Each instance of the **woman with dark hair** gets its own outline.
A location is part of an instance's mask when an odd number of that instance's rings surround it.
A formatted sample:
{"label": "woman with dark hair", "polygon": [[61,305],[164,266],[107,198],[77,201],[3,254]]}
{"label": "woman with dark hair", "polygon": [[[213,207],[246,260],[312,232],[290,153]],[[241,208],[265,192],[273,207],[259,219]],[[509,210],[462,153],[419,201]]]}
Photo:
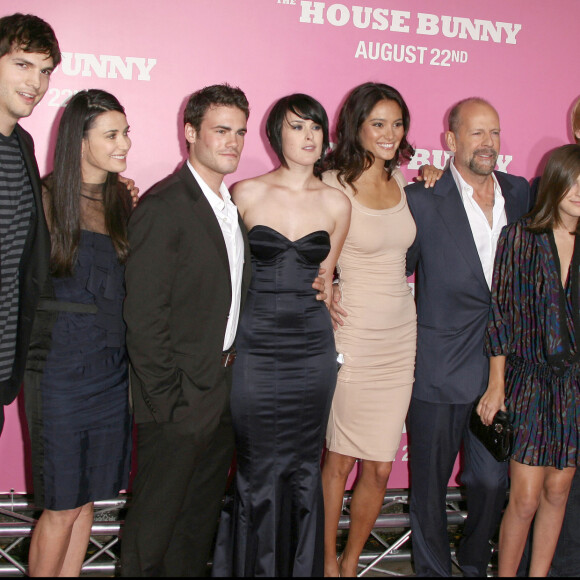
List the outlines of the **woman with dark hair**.
{"label": "woman with dark hair", "polygon": [[43,201],[51,238],[51,275],[45,282],[33,329],[25,377],[26,410],[31,438],[35,505],[44,509],[32,536],[29,558],[30,576],[78,576],[86,553],[93,519],[93,501],[114,497],[128,484],[131,444],[131,423],[128,402],[128,368],[122,307],[124,296],[124,263],[128,255],[127,224],[132,202],[126,187],[118,183],[118,173],[126,169],[126,157],[131,145],[124,109],[113,95],[97,89],[78,92],[67,104],[59,126],[53,172],[44,182]]}
{"label": "woman with dark hair", "polygon": [[[580,537],[577,532],[580,527],[580,471],[576,471],[568,499],[561,531],[551,567],[550,576],[568,576],[573,577],[580,576]],[[571,123],[571,130],[575,143],[580,145],[580,97],[573,102],[570,119]]]}
{"label": "woman with dark hair", "polygon": [[[339,374],[326,435],[327,453],[323,469],[326,526],[325,531],[325,576],[356,576],[359,558],[382,506],[386,486],[399,445],[412,390],[416,345],[416,315],[413,297],[405,275],[405,255],[415,236],[415,225],[406,202],[404,188],[406,181],[398,166],[412,157],[414,151],[407,139],[410,122],[408,107],[399,92],[388,85],[368,82],[355,88],[348,96],[340,112],[337,127],[337,146],[329,158],[330,171],[323,173],[324,182],[343,191],[352,203],[352,216],[349,232],[338,260],[340,303],[332,302],[337,350],[343,361]],[[336,535],[347,478],[357,459],[362,459],[362,470],[353,493],[350,509],[351,522],[346,547],[337,561]],[[429,185],[441,174],[436,170],[428,180]]]}
{"label": "woman with dark hair", "polygon": [[502,231],[496,253],[486,345],[490,363],[489,385],[477,408],[483,422],[489,425],[498,410],[509,410],[515,431],[513,452],[510,463],[510,496],[500,529],[499,576],[516,576],[532,520],[535,519],[529,576],[547,576],[560,531],[570,486],[579,460],[580,428],[580,300],[579,292],[580,246],[575,243],[580,230],[580,145],[564,145],[551,154],[540,182],[537,202],[530,214]]}
{"label": "woman with dark hair", "polygon": [[323,572],[323,545],[324,523],[320,463],[325,429],[336,379],[336,354],[330,315],[311,286],[320,266],[325,269],[326,288],[330,287],[334,267],[348,229],[351,205],[342,193],[324,184],[316,175],[328,144],[328,123],[326,113],[320,103],[307,95],[295,94],[279,100],[270,112],[266,126],[267,136],[281,166],[268,174],[240,182],[231,192],[247,228],[252,255],[253,274],[236,340],[237,358],[234,366],[231,404],[237,451],[237,470],[234,502],[222,514],[213,570],[213,576],[320,576]]}

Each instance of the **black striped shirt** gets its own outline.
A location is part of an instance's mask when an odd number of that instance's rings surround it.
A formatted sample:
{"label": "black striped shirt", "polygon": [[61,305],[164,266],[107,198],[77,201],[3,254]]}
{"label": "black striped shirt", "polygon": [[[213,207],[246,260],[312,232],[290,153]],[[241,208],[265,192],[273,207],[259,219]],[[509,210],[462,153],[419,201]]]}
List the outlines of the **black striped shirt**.
{"label": "black striped shirt", "polygon": [[8,138],[0,133],[0,382],[9,379],[12,373],[15,354],[19,308],[19,273],[20,261],[31,224],[32,212],[34,202],[32,188],[22,155],[17,135],[14,131]]}

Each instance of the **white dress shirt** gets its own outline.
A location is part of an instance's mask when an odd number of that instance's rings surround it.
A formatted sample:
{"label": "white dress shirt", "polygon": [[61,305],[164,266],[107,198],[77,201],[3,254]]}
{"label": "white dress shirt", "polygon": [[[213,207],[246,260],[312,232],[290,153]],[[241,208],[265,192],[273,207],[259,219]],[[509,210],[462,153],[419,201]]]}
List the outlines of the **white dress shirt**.
{"label": "white dress shirt", "polygon": [[230,272],[232,292],[232,298],[224,340],[223,351],[228,350],[232,345],[236,335],[240,312],[241,296],[241,287],[244,259],[244,247],[242,234],[238,222],[238,211],[232,200],[226,185],[222,182],[219,190],[223,200],[211,189],[195,170],[188,160],[188,166],[212,208],[220,226],[224,239],[227,251]]}
{"label": "white dress shirt", "polygon": [[495,255],[498,241],[502,228],[508,223],[505,211],[505,202],[498,181],[492,172],[494,187],[494,201],[492,219],[492,226],[490,227],[488,220],[480,206],[473,198],[473,189],[462,177],[451,160],[450,168],[465,208],[472,233],[488,286],[491,290]]}

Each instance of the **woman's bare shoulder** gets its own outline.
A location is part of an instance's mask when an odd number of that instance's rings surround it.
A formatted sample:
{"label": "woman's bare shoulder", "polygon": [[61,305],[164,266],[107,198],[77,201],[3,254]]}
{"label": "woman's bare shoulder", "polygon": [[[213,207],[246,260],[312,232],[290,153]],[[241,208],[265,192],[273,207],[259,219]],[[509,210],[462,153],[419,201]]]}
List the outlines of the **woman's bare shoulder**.
{"label": "woman's bare shoulder", "polygon": [[338,179],[338,170],[326,170],[321,176],[322,181],[326,184],[337,189],[341,189],[341,185]]}
{"label": "woman's bare shoulder", "polygon": [[241,200],[250,200],[264,194],[268,188],[268,184],[265,178],[267,176],[257,176],[257,177],[246,179],[236,183],[232,188],[231,193],[233,198],[236,203]]}
{"label": "woman's bare shoulder", "polygon": [[321,192],[324,197],[325,201],[329,202],[338,207],[338,208],[342,207],[347,208],[350,210],[351,204],[349,197],[340,189],[332,185],[327,184],[323,184],[323,189],[322,187]]}
{"label": "woman's bare shoulder", "polygon": [[339,179],[339,170],[330,170],[322,173],[322,181],[332,188],[334,188],[347,195],[349,198],[353,196],[353,191],[350,185],[345,182],[341,182]]}

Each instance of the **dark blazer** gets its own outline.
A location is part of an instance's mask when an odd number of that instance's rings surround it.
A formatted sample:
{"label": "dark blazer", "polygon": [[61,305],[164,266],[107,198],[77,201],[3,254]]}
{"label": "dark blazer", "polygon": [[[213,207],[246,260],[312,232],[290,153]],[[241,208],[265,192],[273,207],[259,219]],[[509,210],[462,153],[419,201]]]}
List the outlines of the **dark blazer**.
{"label": "dark blazer", "polygon": [[34,317],[37,306],[41,288],[49,272],[50,248],[50,237],[43,210],[41,181],[35,157],[33,138],[17,124],[15,130],[18,137],[24,161],[32,187],[34,202],[31,223],[20,263],[20,302],[15,359],[11,378],[8,383],[4,382],[0,391],[0,404],[7,405],[11,403],[17,395],[23,378]]}
{"label": "dark blazer", "polygon": [[[136,423],[178,421],[187,417],[202,423],[211,401],[211,390],[217,381],[223,349],[223,343],[231,301],[231,281],[226,247],[219,224],[210,205],[188,167],[185,163],[180,169],[153,187],[140,201],[129,222],[130,255],[126,267],[127,294],[124,311],[127,328],[127,345],[132,367],[131,386]],[[245,228],[238,215],[243,236],[245,259],[242,284],[242,306],[251,275],[250,253]]]}
{"label": "dark blazer", "polygon": [[[490,303],[490,295],[464,206],[450,169],[447,169],[433,189],[425,189],[421,182],[406,187],[408,203],[417,226],[417,236],[407,255],[407,274],[416,273],[416,293],[418,328],[416,369],[413,397],[423,401],[456,404],[472,403],[487,388],[488,374],[488,360],[484,353],[484,338]],[[529,183],[523,178],[495,172],[505,200],[505,208],[508,224],[518,219],[531,208]]]}

